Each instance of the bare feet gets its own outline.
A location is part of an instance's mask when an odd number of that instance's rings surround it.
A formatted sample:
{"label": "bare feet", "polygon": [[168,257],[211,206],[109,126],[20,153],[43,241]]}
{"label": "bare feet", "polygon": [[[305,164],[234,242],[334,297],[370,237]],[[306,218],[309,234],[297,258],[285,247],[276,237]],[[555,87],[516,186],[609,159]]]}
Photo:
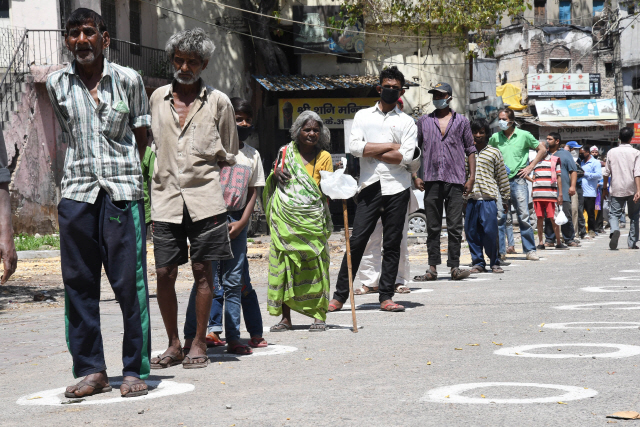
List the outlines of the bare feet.
{"label": "bare feet", "polygon": [[340,302],[335,299],[333,299],[329,302],[329,306],[328,311],[331,312],[337,311],[341,310],[344,304]]}
{"label": "bare feet", "polygon": [[173,366],[181,364],[184,358],[184,355],[180,344],[178,341],[177,345],[172,345],[161,355],[150,360],[150,369],[164,369]]}
{"label": "bare feet", "polygon": [[77,384],[67,387],[64,395],[69,398],[79,398],[105,392],[111,391],[111,387],[105,370],[100,372],[91,374],[87,376]]}
{"label": "bare feet", "polygon": [[130,376],[126,376],[123,378],[123,382],[120,387],[120,390],[122,397],[134,397],[148,394],[148,387],[144,381],[136,377]]}

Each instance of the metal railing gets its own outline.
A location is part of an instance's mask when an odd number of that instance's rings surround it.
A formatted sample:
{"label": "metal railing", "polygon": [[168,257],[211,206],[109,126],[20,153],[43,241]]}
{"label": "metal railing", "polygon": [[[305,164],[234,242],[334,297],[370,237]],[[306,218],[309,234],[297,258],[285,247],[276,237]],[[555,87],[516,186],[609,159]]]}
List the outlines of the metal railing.
{"label": "metal railing", "polygon": [[9,119],[9,114],[17,109],[21,96],[23,85],[28,68],[25,60],[28,55],[28,45],[26,44],[27,32],[23,30],[21,34],[15,30],[11,29],[1,29],[0,36],[3,40],[0,44],[0,70],[1,74],[0,83],[0,127],[4,130],[4,125]]}
{"label": "metal railing", "polygon": [[121,40],[111,39],[111,43],[105,54],[107,59],[117,64],[130,67],[137,71],[143,76],[164,78],[171,79],[173,74],[172,65],[168,60],[164,50],[152,48]]}

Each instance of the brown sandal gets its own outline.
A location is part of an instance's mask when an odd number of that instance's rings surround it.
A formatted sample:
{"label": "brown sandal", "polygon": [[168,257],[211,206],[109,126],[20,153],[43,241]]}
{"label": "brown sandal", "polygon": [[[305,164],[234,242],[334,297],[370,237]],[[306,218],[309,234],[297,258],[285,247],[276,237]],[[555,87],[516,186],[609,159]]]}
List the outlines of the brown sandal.
{"label": "brown sandal", "polygon": [[[203,368],[207,367],[209,363],[209,359],[207,355],[203,355],[191,357],[192,356],[187,355],[182,362],[183,369],[192,369]],[[197,362],[197,360],[201,360],[204,359],[203,361]]]}
{"label": "brown sandal", "polygon": [[472,268],[469,270],[470,274],[474,274],[483,273],[485,272],[485,270],[482,266],[478,265],[474,265],[473,268]]}
{"label": "brown sandal", "polygon": [[456,267],[451,270],[451,276],[452,280],[461,280],[470,276],[471,273],[470,270],[461,270],[460,268]]}
{"label": "brown sandal", "polygon": [[[136,380],[123,380],[123,381],[120,387],[121,395],[124,398],[128,398],[142,396],[148,394],[148,387],[142,390],[136,391],[131,391],[132,385],[136,385],[141,383],[147,385],[143,380],[138,379]],[[129,388],[129,391],[126,393],[122,393],[122,386],[125,386]]]}
{"label": "brown sandal", "polygon": [[504,271],[500,266],[496,265],[491,267],[491,271],[494,273],[504,273]]}
{"label": "brown sandal", "polygon": [[438,276],[438,272],[434,272],[429,269],[429,270],[426,271],[426,274],[420,276],[416,276],[414,277],[414,281],[433,281],[437,280]]}
{"label": "brown sandal", "polygon": [[[150,369],[165,369],[169,367],[181,364],[185,357],[183,352],[179,356],[169,355],[161,355],[150,360]],[[166,359],[170,359],[167,363]]]}

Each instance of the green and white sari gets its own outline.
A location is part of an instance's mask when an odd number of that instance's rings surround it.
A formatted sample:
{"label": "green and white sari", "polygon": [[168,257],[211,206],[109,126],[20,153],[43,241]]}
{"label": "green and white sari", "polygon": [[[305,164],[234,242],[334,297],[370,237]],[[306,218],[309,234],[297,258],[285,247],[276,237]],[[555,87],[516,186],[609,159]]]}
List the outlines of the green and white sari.
{"label": "green and white sari", "polygon": [[[327,240],[333,230],[333,226],[326,198],[306,169],[295,142],[286,145],[285,165],[292,177],[285,185],[278,184],[273,174],[268,177],[263,195],[263,203],[271,234],[268,287],[268,310],[271,315],[278,316],[282,314],[282,305],[285,304],[293,310],[310,317],[325,321],[328,308],[330,287],[329,271],[330,259]],[[281,167],[280,161],[276,167]]]}

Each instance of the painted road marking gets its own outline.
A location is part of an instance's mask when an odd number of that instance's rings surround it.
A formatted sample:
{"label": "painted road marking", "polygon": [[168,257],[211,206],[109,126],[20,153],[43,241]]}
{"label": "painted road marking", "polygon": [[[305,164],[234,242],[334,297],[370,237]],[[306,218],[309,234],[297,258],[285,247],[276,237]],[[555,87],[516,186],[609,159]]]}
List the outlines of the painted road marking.
{"label": "painted road marking", "polygon": [[[155,389],[149,391],[148,395],[129,398],[122,398],[118,389],[122,382],[120,381],[111,381],[110,383],[115,391],[90,397],[85,400],[73,405],[99,405],[117,403],[125,403],[135,401],[152,399],[194,391],[195,385],[191,384],[164,380],[160,381],[147,380],[146,383]],[[61,404],[63,399],[68,400],[63,394],[67,387],[47,390],[30,394],[19,398],[15,403],[19,405],[48,406],[56,406]],[[118,396],[114,398],[100,399],[103,396],[108,396],[114,394]]]}
{"label": "painted road marking", "polygon": [[610,278],[610,280],[617,281],[640,281],[640,276],[624,276],[622,277],[618,277]]}
{"label": "painted road marking", "polygon": [[[640,346],[619,344],[597,343],[574,343],[568,344],[541,344],[527,345],[504,348],[494,351],[495,355],[537,358],[559,359],[570,358],[590,358],[594,357],[601,358],[619,358],[630,357],[640,355]],[[617,348],[618,350],[614,352],[591,354],[582,354],[560,353],[556,350],[562,347],[600,347]],[[527,353],[530,350],[549,347],[556,349],[554,353],[541,354]]]}
{"label": "painted road marking", "polygon": [[624,273],[640,273],[640,270],[622,270],[619,272]]}
{"label": "painted road marking", "polygon": [[[386,312],[382,310],[381,311],[379,303],[366,303],[364,304],[360,304],[356,305],[356,311],[360,313],[382,313]],[[342,309],[339,311],[330,312],[333,314],[338,313],[351,313],[351,305],[343,305]],[[405,307],[405,311],[413,310],[413,308]]]}
{"label": "painted road marking", "polygon": [[[350,331],[353,329],[353,325],[346,325],[326,324],[326,331]],[[291,330],[291,332],[309,332],[309,327],[296,327],[294,324],[294,329]],[[264,333],[270,332],[270,327],[264,327],[263,330]],[[362,329],[363,325],[359,325],[357,329]]]}
{"label": "painted road marking", "polygon": [[[592,330],[597,329],[636,329],[640,326],[640,322],[567,322],[565,323],[553,323],[545,324],[541,327],[552,329],[576,329],[583,330],[588,329]],[[621,325],[628,325],[626,326],[589,326],[592,325],[596,325],[599,324],[603,325],[607,324],[612,325],[616,324]],[[575,326],[577,325],[585,325],[583,326]],[[571,325],[573,326],[566,326]]]}
{"label": "painted road marking", "polygon": [[617,310],[636,310],[640,309],[640,302],[603,302],[599,303],[580,304],[559,306],[554,308],[561,310],[586,310],[596,308],[604,308],[601,306],[622,305],[632,305],[632,307],[614,308],[616,307],[605,307]]}
{"label": "painted road marking", "polygon": [[589,292],[616,292],[614,293],[623,292],[640,292],[640,285],[632,285],[628,286],[622,285],[611,285],[607,286],[603,286],[589,287],[581,288],[582,291]]}
{"label": "painted road marking", "polygon": [[433,289],[413,288],[410,288],[411,290],[411,294],[423,293],[432,292],[435,290]]}
{"label": "painted road marking", "polygon": [[[583,399],[593,397],[599,393],[596,390],[580,387],[551,384],[526,383],[506,382],[488,382],[486,383],[470,383],[451,386],[440,387],[429,391],[421,398],[421,401],[429,402],[446,403],[485,404],[518,404],[541,403],[554,403]],[[461,393],[471,390],[488,387],[531,387],[561,390],[567,392],[561,395],[536,398],[522,398],[496,399],[477,397],[472,397],[462,396]]]}
{"label": "painted road marking", "polygon": [[[265,348],[259,348],[253,349],[253,353],[250,355],[245,355],[241,356],[243,359],[248,357],[269,356],[279,355],[294,352],[298,350],[296,347],[272,344],[270,344]],[[207,349],[207,355],[211,358],[235,358],[240,357],[237,355],[226,353],[225,348],[221,346],[219,347],[212,347]],[[157,357],[165,351],[152,351],[152,357]]]}

